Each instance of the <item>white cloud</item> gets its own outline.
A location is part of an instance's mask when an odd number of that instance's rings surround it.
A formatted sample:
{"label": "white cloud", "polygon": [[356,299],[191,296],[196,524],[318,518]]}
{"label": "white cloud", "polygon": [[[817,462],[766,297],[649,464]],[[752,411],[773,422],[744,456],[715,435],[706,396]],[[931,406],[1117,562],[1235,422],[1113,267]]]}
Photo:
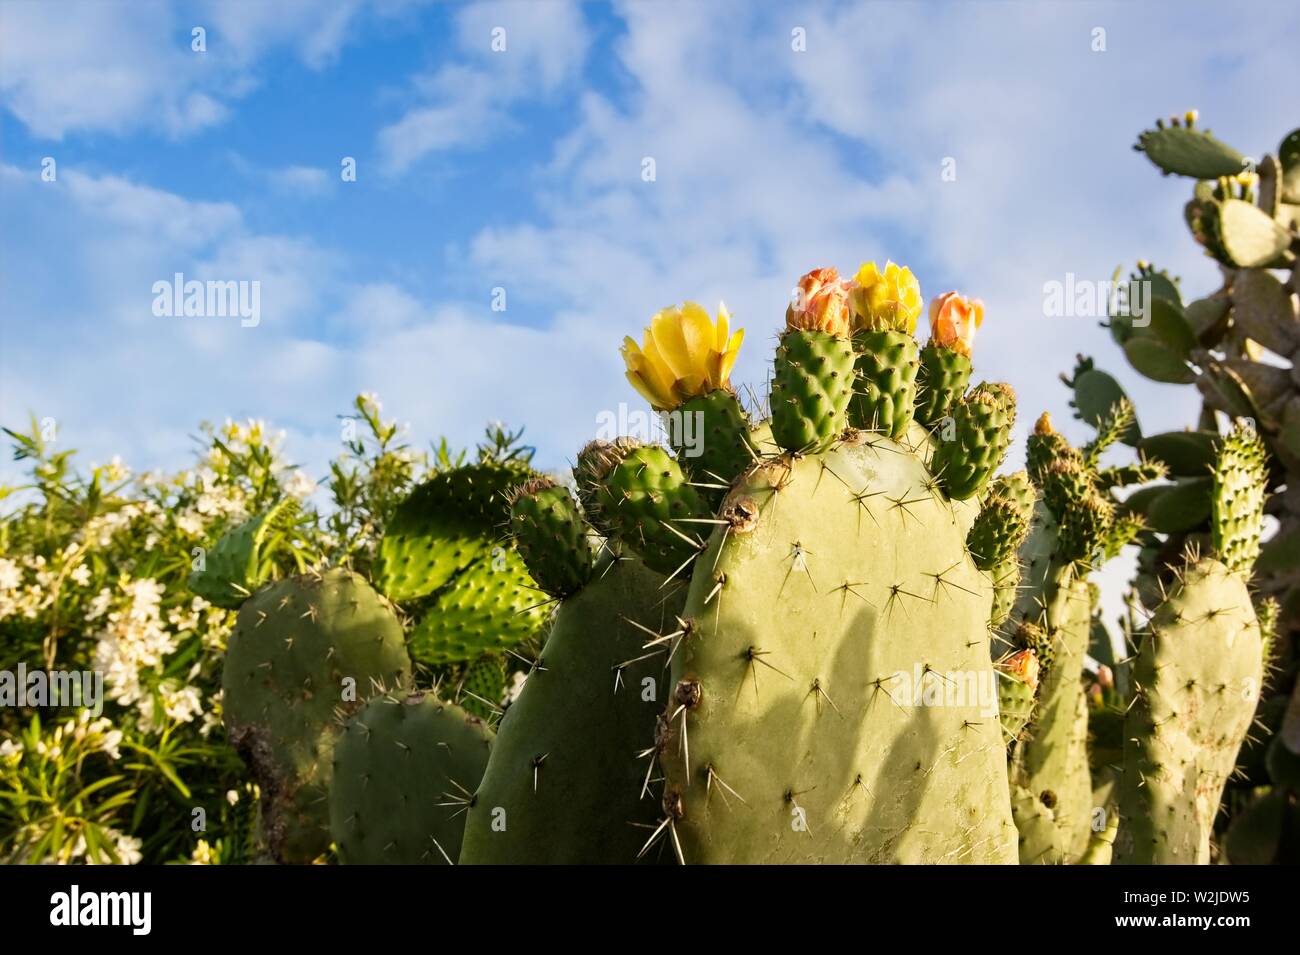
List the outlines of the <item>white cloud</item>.
{"label": "white cloud", "polygon": [[464,6],[455,18],[460,59],[446,63],[431,72],[414,77],[411,84],[416,100],[400,118],[380,129],[377,139],[383,169],[390,174],[401,174],[425,156],[450,149],[481,144],[511,124],[510,108],[522,101],[544,99],[575,78],[586,54],[590,36],[579,5],[571,0],[539,3],[522,0],[501,0]]}
{"label": "white cloud", "polygon": [[[177,138],[226,121],[233,103],[256,86],[258,63],[274,50],[285,46],[313,70],[331,64],[357,27],[361,14],[369,6],[378,17],[400,16],[423,0],[330,0],[279,0],[273,3],[208,1],[192,5],[153,0],[60,0],[56,2],[7,2],[0,5],[0,102],[39,138],[58,140],[73,132],[129,133],[143,128]],[[193,28],[205,29],[206,53],[191,49]]]}

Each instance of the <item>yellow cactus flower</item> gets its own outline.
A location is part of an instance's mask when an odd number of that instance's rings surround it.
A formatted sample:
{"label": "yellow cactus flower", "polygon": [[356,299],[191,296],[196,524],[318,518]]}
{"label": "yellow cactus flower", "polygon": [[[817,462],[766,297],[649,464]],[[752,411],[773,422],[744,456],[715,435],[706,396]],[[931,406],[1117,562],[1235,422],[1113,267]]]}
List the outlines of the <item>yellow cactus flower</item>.
{"label": "yellow cactus flower", "polygon": [[854,321],[855,331],[868,330],[872,331],[893,330],[913,334],[923,306],[923,301],[918,280],[909,269],[888,261],[882,274],[874,261],[861,265],[855,277],[851,296],[855,317]]}
{"label": "yellow cactus flower", "polygon": [[625,337],[621,351],[627,368],[626,377],[633,386],[657,411],[671,411],[690,398],[707,394],[726,386],[744,336],[744,329],[730,332],[730,316],[724,304],[720,304],[716,324],[703,307],[693,302],[687,302],[682,305],[665,308],[656,313],[645,330],[643,344],[639,347],[632,337]]}
{"label": "yellow cactus flower", "polygon": [[849,283],[842,281],[835,268],[819,268],[806,273],[798,282],[798,299],[787,308],[786,319],[790,330],[821,331],[846,339],[850,333]]}
{"label": "yellow cactus flower", "polygon": [[931,343],[940,347],[944,347],[970,357],[976,330],[983,323],[984,307],[980,300],[967,298],[954,291],[936,297],[930,304]]}

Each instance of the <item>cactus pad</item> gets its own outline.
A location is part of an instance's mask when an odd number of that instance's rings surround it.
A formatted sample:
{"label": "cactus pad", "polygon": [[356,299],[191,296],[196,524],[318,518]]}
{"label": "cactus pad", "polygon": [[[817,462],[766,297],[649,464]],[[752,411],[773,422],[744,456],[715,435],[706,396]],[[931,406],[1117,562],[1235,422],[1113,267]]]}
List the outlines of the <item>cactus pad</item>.
{"label": "cactus pad", "polygon": [[778,445],[787,450],[800,453],[821,451],[830,446],[847,425],[847,412],[854,390],[854,353],[850,342],[826,332],[796,330],[784,332],[777,350],[771,391],[772,433]]}
{"label": "cactus pad", "polygon": [[330,781],[334,741],[340,728],[337,716],[357,707],[380,687],[391,689],[407,684],[410,668],[400,626],[390,606],[357,575],[338,569],[315,575],[286,578],[258,592],[242,606],[228,645],[223,676],[223,708],[229,739],[250,766],[261,790],[263,835],[272,854],[281,862],[307,862],[324,852],[329,844],[327,795]]}
{"label": "cactus pad", "polygon": [[465,806],[480,780],[488,760],[493,734],[478,718],[431,695],[418,693],[403,697],[385,695],[374,698],[348,721],[336,744],[329,798],[330,828],[343,864],[453,864],[459,855],[465,822]]}

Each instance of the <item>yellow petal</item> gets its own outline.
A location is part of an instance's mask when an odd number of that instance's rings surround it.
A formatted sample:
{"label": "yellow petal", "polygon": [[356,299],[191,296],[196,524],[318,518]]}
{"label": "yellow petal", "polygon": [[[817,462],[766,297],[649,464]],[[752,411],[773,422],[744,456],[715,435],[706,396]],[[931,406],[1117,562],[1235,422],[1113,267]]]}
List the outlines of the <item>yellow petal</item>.
{"label": "yellow petal", "polygon": [[724,303],[720,301],[718,311],[717,328],[715,338],[715,348],[719,351],[725,351],[729,337],[730,315]]}
{"label": "yellow petal", "polygon": [[676,369],[679,377],[698,375],[703,376],[709,352],[713,349],[715,341],[715,329],[707,311],[701,306],[693,302],[687,302],[681,307],[681,330],[687,353],[689,365],[686,369]]}
{"label": "yellow petal", "polygon": [[740,345],[744,337],[744,329],[739,329],[730,339],[726,349],[722,354],[718,374],[718,386],[724,385],[728,382],[729,376],[738,356]]}
{"label": "yellow petal", "polygon": [[688,373],[690,368],[690,358],[682,327],[682,313],[677,307],[662,309],[652,317],[647,339],[647,345],[652,338],[657,352],[674,377]]}
{"label": "yellow petal", "polygon": [[648,384],[661,395],[670,396],[672,392],[672,384],[676,377],[659,352],[657,340],[647,335],[645,346],[646,365],[640,371],[647,380]]}
{"label": "yellow petal", "polygon": [[867,288],[879,281],[880,277],[880,273],[875,262],[870,262],[862,263],[853,280],[860,286]]}
{"label": "yellow petal", "polygon": [[657,394],[655,390],[648,386],[641,376],[631,371],[625,373],[627,379],[638,393],[650,403],[655,409],[667,409],[670,405],[670,401],[665,401],[664,396]]}

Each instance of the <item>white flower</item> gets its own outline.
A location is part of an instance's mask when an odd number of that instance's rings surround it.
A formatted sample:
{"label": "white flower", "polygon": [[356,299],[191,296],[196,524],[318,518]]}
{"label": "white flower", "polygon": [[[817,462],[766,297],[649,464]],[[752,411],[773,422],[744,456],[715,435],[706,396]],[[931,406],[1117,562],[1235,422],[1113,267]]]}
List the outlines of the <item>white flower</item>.
{"label": "white flower", "polygon": [[90,568],[83,563],[77,566],[69,575],[70,579],[79,586],[84,586],[89,583],[91,576]]}
{"label": "white flower", "polygon": [[177,528],[183,533],[192,536],[198,536],[202,535],[204,528],[204,523],[201,517],[193,511],[188,510],[177,516],[176,521]]}
{"label": "white flower", "polygon": [[15,590],[20,586],[22,576],[18,564],[13,560],[6,558],[0,558],[0,591],[10,591]]}
{"label": "white flower", "polygon": [[108,464],[103,466],[102,473],[106,481],[111,484],[115,484],[125,480],[130,474],[129,469],[122,462],[120,456],[115,455]]}
{"label": "white flower", "polygon": [[104,616],[112,601],[113,594],[111,588],[103,588],[89,603],[85,617],[86,621],[93,622]]}
{"label": "white flower", "polygon": [[7,739],[0,742],[0,760],[10,761],[16,764],[21,758],[24,748],[22,743]]}
{"label": "white flower", "polygon": [[315,491],[317,484],[303,470],[295,470],[287,481],[281,482],[285,493],[289,496],[301,500],[307,498]]}
{"label": "white flower", "polygon": [[105,826],[106,833],[112,838],[117,855],[122,864],[129,865],[138,864],[142,859],[142,840],[119,833]]}
{"label": "white flower", "polygon": [[210,846],[206,840],[199,839],[191,855],[191,864],[200,865],[209,865],[213,864],[214,854]]}
{"label": "white flower", "polygon": [[232,806],[236,805],[240,799],[240,795],[238,791],[233,789],[227,791],[226,796],[227,802]]}

